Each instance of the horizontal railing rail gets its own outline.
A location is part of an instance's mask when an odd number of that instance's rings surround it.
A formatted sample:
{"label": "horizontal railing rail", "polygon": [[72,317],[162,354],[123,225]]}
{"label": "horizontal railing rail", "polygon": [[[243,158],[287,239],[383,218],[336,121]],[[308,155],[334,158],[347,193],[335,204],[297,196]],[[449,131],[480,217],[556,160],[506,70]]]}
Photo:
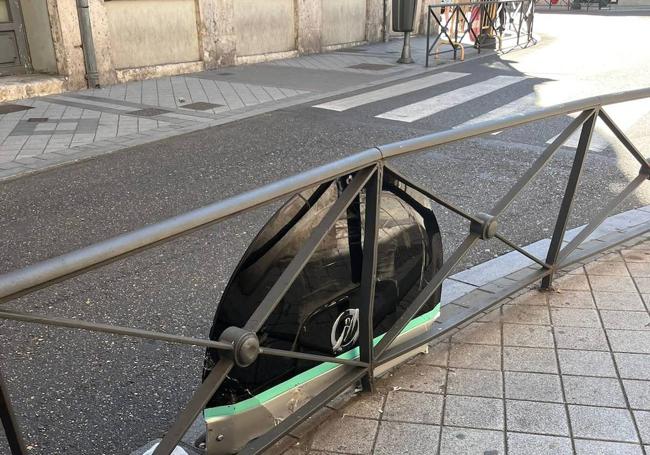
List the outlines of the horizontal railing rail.
{"label": "horizontal railing rail", "polygon": [[[650,166],[646,158],[604,110],[605,105],[650,98],[650,87],[632,91],[597,96],[546,107],[500,119],[491,120],[376,147],[154,224],[0,276],[0,303],[5,303],[40,289],[219,222],[343,176],[350,176],[350,181],[304,243],[243,327],[231,327],[217,341],[73,319],[69,319],[0,308],[0,319],[42,324],[192,345],[215,349],[223,354],[155,450],[155,455],[170,454],[234,366],[246,367],[240,348],[243,338],[255,337],[339,218],[364,190],[366,195],[360,302],[359,360],[256,346],[252,353],[253,362],[259,354],[339,364],[347,370],[344,376],[261,437],[250,443],[241,453],[260,453],[350,385],[362,378],[365,389],[373,389],[373,369],[389,362],[445,333],[450,329],[432,330],[408,342],[396,343],[397,337],[437,291],[451,272],[478,242],[494,238],[533,261],[540,268],[517,282],[508,292],[513,293],[538,280],[548,289],[557,270],[576,262],[575,251],[606,218],[650,176]],[[381,207],[381,186],[384,172],[402,180],[407,180],[387,164],[389,160],[459,141],[557,116],[578,114],[505,194],[483,213],[471,213],[425,188],[413,185],[415,189],[436,203],[467,220],[470,226],[465,238],[377,344],[373,344],[372,316],[377,269],[378,217]],[[579,130],[580,136],[549,248],[544,258],[537,257],[518,246],[499,231],[499,219],[505,210],[550,161],[571,135]],[[639,164],[639,173],[620,193],[600,209],[576,237],[566,244],[564,237],[597,118],[601,120]],[[26,450],[18,430],[6,387],[0,374],[0,416],[13,454],[25,454]],[[454,321],[455,326],[464,322],[469,316],[463,316]],[[602,250],[612,246],[603,241]]]}
{"label": "horizontal railing rail", "polygon": [[[511,48],[528,45],[535,42],[533,35],[533,27],[535,8],[535,2],[531,0],[487,0],[469,2],[432,4],[428,7],[427,32],[426,66],[429,67],[430,57],[438,58],[439,54],[452,52],[454,61],[461,52],[461,60],[464,60],[465,47],[470,46],[476,48],[479,54],[485,48],[495,48],[499,51],[503,50],[504,41],[512,42]],[[448,45],[452,48],[441,52],[441,45]]]}

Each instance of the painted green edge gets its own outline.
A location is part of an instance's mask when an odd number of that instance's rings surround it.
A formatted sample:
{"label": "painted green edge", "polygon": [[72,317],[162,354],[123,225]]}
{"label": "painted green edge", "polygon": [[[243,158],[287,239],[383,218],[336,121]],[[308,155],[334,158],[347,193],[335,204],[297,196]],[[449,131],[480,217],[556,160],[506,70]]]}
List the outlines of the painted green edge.
{"label": "painted green edge", "polygon": [[[341,365],[339,364],[326,362],[301,373],[288,380],[281,383],[255,396],[235,404],[204,409],[204,418],[206,421],[210,419],[238,414],[262,405],[266,402],[271,400],[293,388],[313,379]],[[440,313],[440,303],[435,308],[428,312],[423,314],[409,322],[401,333],[403,334],[409,332],[417,327],[438,317]],[[353,359],[358,358],[359,354],[358,347],[336,357],[344,359]],[[383,338],[383,334],[376,337],[373,341],[375,345]]]}

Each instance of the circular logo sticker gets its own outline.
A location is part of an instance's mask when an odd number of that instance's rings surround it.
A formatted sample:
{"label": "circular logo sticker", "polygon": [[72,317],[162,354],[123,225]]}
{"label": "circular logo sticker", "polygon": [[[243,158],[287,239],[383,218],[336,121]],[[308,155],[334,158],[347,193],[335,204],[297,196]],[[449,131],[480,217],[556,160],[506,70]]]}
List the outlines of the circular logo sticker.
{"label": "circular logo sticker", "polygon": [[331,341],[333,352],[336,354],[341,352],[351,346],[357,341],[359,334],[359,309],[349,309],[342,312],[337,318],[332,326],[331,335]]}

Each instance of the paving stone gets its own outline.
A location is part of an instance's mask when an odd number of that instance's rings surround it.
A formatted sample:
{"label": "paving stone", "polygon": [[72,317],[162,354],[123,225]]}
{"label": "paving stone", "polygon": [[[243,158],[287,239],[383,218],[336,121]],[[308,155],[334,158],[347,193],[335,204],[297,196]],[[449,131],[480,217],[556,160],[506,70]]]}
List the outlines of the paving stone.
{"label": "paving stone", "polygon": [[501,308],[499,307],[487,312],[484,316],[478,319],[479,322],[499,322],[501,319]]}
{"label": "paving stone", "polygon": [[622,259],[619,261],[597,262],[593,262],[585,265],[585,270],[589,276],[621,276],[626,277],[631,276],[625,264]]}
{"label": "paving stone", "polygon": [[554,327],[555,326],[595,327],[600,327],[600,320],[595,309],[569,308],[551,308],[551,314]]}
{"label": "paving stone", "polygon": [[585,440],[575,439],[576,455],[642,455],[643,453],[640,445],[624,443],[619,443],[604,441]]}
{"label": "paving stone", "polygon": [[515,305],[524,305],[545,306],[548,304],[547,299],[548,292],[528,292],[524,294],[513,299],[511,303]]}
{"label": "paving stone", "polygon": [[637,437],[635,428],[630,413],[627,409],[616,409],[600,407],[569,405],[569,413],[574,436],[595,439],[601,439],[613,441],[632,442],[637,442]]}
{"label": "paving stone", "polygon": [[507,427],[509,431],[513,431],[542,434],[565,436],[569,436],[569,428],[564,404],[546,403],[531,401],[524,401],[506,400],[506,405]]}
{"label": "paving stone", "polygon": [[464,328],[454,335],[451,340],[454,343],[485,344],[492,345],[500,345],[501,341],[501,331],[499,323],[475,322]]}
{"label": "paving stone", "polygon": [[503,324],[503,333],[504,345],[511,346],[540,347],[553,348],[554,344],[552,332],[550,327],[545,326],[510,324]]}
{"label": "paving stone", "polygon": [[509,347],[507,346],[503,348],[503,369],[509,371],[519,371],[549,373],[558,373],[555,351],[551,349],[518,347]]}
{"label": "paving stone", "polygon": [[638,354],[616,353],[614,354],[621,378],[628,379],[637,379],[650,380],[650,354]]}
{"label": "paving stone", "polygon": [[623,385],[625,389],[631,408],[645,410],[650,410],[650,381],[634,380],[623,380]]}
{"label": "paving stone", "polygon": [[442,393],[444,389],[446,372],[443,368],[429,365],[408,363],[394,370],[389,377],[382,381],[382,385],[389,388],[398,387],[407,390],[428,392],[435,393]]}
{"label": "paving stone", "polygon": [[560,292],[551,292],[548,294],[549,304],[552,307],[587,308],[594,308],[595,306],[591,292],[587,291],[564,291]]}
{"label": "paving stone", "polygon": [[650,278],[648,277],[636,277],[635,276],[634,281],[638,287],[639,292],[643,293],[641,294],[646,294],[650,293]]}
{"label": "paving stone", "polygon": [[485,429],[491,429],[502,430],[504,426],[503,404],[501,399],[458,396],[450,396],[446,396],[444,423],[447,425]]}
{"label": "paving stone", "polygon": [[634,249],[626,249],[621,251],[621,254],[626,262],[643,263],[650,263],[650,251],[646,250]]}
{"label": "paving stone", "polygon": [[596,306],[600,309],[622,310],[637,311],[645,311],[645,307],[640,297],[637,292],[630,293],[593,292],[596,302]]}
{"label": "paving stone", "polygon": [[498,455],[505,454],[504,440],[503,433],[498,431],[472,429],[468,428],[443,427],[442,431],[441,454],[446,455],[458,454],[471,455]]}
{"label": "paving stone", "polygon": [[589,283],[585,275],[577,274],[579,275],[567,275],[563,277],[555,279],[553,282],[553,287],[558,290],[563,291],[569,291],[567,290],[576,291],[586,291],[590,290]]}
{"label": "paving stone", "polygon": [[501,350],[499,346],[478,345],[464,344],[452,344],[449,362],[449,367],[468,368],[473,368],[499,370],[501,369]]}
{"label": "paving stone", "polygon": [[378,425],[378,421],[369,419],[363,419],[352,417],[345,416],[326,420],[314,435],[311,448],[312,450],[335,451],[353,454],[367,454],[371,453],[374,438]]}
{"label": "paving stone", "polygon": [[615,276],[599,276],[590,281],[592,288],[595,292],[635,292],[636,288],[631,277]]}
{"label": "paving stone", "polygon": [[450,347],[448,342],[441,342],[434,345],[428,347],[428,353],[424,354],[420,354],[413,359],[415,363],[427,365],[438,366],[445,367],[447,364],[449,352]]}
{"label": "paving stone", "polygon": [[565,375],[563,378],[564,389],[567,403],[596,406],[622,407],[626,407],[626,403],[618,379],[610,378],[599,378],[579,376],[569,376]]}
{"label": "paving stone", "polygon": [[640,330],[650,330],[650,315],[646,312],[619,311],[613,310],[601,310],[600,313],[605,328]]}
{"label": "paving stone", "polygon": [[[575,264],[563,269],[564,272],[565,270],[567,274],[577,275],[579,274],[584,275],[585,273],[583,265],[577,264]],[[622,257],[621,260],[622,262]]]}
{"label": "paving stone", "polygon": [[521,433],[509,433],[507,434],[508,448],[508,454],[511,455],[573,455],[573,449],[569,438]]}
{"label": "paving stone", "polygon": [[642,331],[616,330],[610,329],[607,332],[613,351],[618,352],[639,353],[650,354],[650,331]]}
{"label": "paving stone", "polygon": [[538,401],[559,402],[563,401],[561,385],[559,375],[521,372],[512,372],[508,371],[504,373],[506,399],[507,398]]}
{"label": "paving stone", "polygon": [[554,329],[555,333],[555,338],[558,348],[590,350],[609,350],[603,329],[597,328],[569,327],[559,327]]}
{"label": "paving stone", "polygon": [[384,409],[383,415],[383,419],[389,421],[403,421],[421,423],[440,424],[443,401],[444,397],[441,395],[402,391],[391,391],[388,395]]}
{"label": "paving stone", "polygon": [[321,428],[322,423],[328,420],[339,420],[343,415],[342,413],[338,413],[333,409],[329,407],[324,407],[315,412],[313,415],[290,431],[289,436],[299,439]]}
{"label": "paving stone", "polygon": [[[343,414],[351,416],[378,419],[381,415],[385,398],[385,394],[377,393],[363,393],[344,402],[342,408]],[[336,410],[336,403],[330,403],[330,407],[334,407]]]}
{"label": "paving stone", "polygon": [[529,324],[546,325],[550,324],[549,312],[547,306],[535,306],[513,305],[503,305],[502,310],[502,322]]}
{"label": "paving stone", "polygon": [[491,397],[503,397],[502,373],[499,371],[464,369],[457,368],[455,369],[450,369],[447,380],[447,394]]}
{"label": "paving stone", "polygon": [[628,262],[627,267],[630,273],[634,277],[650,277],[650,262],[640,263],[642,262]]}
{"label": "paving stone", "polygon": [[[634,251],[646,251],[650,252],[650,247],[647,241],[640,242],[639,239],[631,239],[622,245],[627,247],[626,249]],[[643,207],[642,211],[648,211],[647,207]],[[647,240],[647,234],[645,239]]]}
{"label": "paving stone", "polygon": [[373,453],[375,455],[392,455],[402,453],[406,453],[416,455],[427,455],[436,453],[438,448],[440,430],[438,426],[416,424],[395,422],[382,422],[380,426],[376,444]]}
{"label": "paving stone", "polygon": [[633,412],[637,425],[639,429],[639,433],[643,444],[650,444],[650,412],[644,411],[635,410]]}

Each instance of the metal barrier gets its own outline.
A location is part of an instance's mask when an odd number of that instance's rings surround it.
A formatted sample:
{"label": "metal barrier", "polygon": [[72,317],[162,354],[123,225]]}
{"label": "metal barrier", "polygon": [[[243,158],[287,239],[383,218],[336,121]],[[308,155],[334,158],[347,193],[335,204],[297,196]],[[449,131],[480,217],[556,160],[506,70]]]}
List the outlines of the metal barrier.
{"label": "metal barrier", "polygon": [[[465,46],[472,46],[480,53],[483,48],[496,48],[502,51],[504,41],[512,41],[512,47],[525,46],[534,43],[533,32],[533,27],[535,4],[534,0],[486,0],[477,2],[457,3],[443,3],[430,5],[428,9],[426,66],[429,67],[429,56],[436,58],[443,52],[452,52],[456,61],[459,50],[463,61]],[[450,50],[441,52],[439,47],[444,44],[451,46]],[[436,36],[432,38],[433,29],[435,29]]]}
{"label": "metal barrier", "polygon": [[598,10],[606,9],[610,9],[612,5],[616,5],[618,0],[555,0],[557,1],[549,0],[535,0],[536,7],[539,8],[541,7],[549,9],[556,9],[579,10],[584,8],[588,11],[597,5]]}
{"label": "metal barrier", "polygon": [[569,10],[571,9],[572,0],[535,0],[536,8],[544,7],[549,9],[558,8],[563,8]]}
{"label": "metal barrier", "polygon": [[579,9],[585,9],[588,11],[593,8],[597,6],[597,9],[600,10],[607,9],[607,10],[611,9],[611,5],[618,2],[613,2],[609,0],[574,0],[570,9],[573,9],[575,4],[579,5]]}
{"label": "metal barrier", "polygon": [[[489,121],[376,147],[143,228],[0,276],[0,304],[6,302],[226,219],[342,176],[351,176],[350,182],[275,283],[245,326],[228,329],[219,341],[49,316],[5,309],[0,311],[0,319],[28,322],[214,348],[224,353],[155,450],[155,455],[170,454],[234,365],[245,366],[261,354],[340,364],[346,369],[343,378],[327,387],[267,433],[249,443],[241,453],[259,453],[266,449],[352,384],[362,379],[365,389],[373,389],[373,370],[436,338],[473,317],[469,315],[455,318],[447,329],[432,329],[404,343],[392,343],[441,285],[443,281],[478,241],[496,238],[536,263],[540,267],[516,283],[500,296],[506,297],[541,279],[544,289],[550,286],[555,272],[576,262],[575,251],[621,202],[650,177],[650,164],[603,109],[605,105],[650,97],[650,88],[583,99],[501,119]],[[376,280],[378,219],[382,173],[398,174],[387,165],[388,160],[469,138],[557,116],[579,113],[499,201],[484,213],[471,214],[454,204],[423,188],[414,186],[431,200],[469,221],[469,229],[464,240],[377,344],[373,347],[372,312]],[[359,360],[266,348],[257,342],[256,333],[278,304],[338,217],[363,190],[366,195],[366,203],[361,288],[363,297],[360,310]],[[499,217],[518,195],[544,167],[571,135],[581,130],[572,166],[546,258],[537,258],[499,233]],[[597,118],[601,119],[640,164],[639,174],[615,197],[601,208],[576,237],[562,247],[568,220]],[[26,454],[12,411],[5,385],[0,377],[0,415],[13,454]],[[592,254],[611,248],[614,244],[603,242]],[[650,223],[643,230],[650,230]]]}

